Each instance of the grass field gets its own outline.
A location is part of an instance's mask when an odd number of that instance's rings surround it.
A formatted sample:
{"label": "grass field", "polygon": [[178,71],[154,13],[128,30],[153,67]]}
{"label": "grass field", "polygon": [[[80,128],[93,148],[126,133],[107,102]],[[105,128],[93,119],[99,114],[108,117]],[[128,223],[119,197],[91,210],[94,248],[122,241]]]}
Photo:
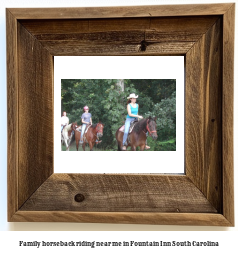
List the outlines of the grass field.
{"label": "grass field", "polygon": [[[76,148],[76,143],[75,141],[71,144],[70,149],[70,151],[77,151]],[[99,145],[95,145],[93,148],[94,151],[102,151],[100,148],[100,143]],[[85,149],[86,151],[90,151],[89,145],[87,144],[86,143]],[[79,147],[78,151],[83,151],[83,149],[81,145],[79,145]],[[66,151],[66,146],[63,145],[62,147],[62,151]]]}
{"label": "grass field", "polygon": [[[166,141],[157,143],[157,146],[159,147],[155,147],[156,143],[152,141],[152,142],[149,141],[150,139],[152,140],[151,137],[148,137],[148,144],[151,148],[152,149],[146,150],[143,151],[176,151],[176,147],[175,143],[176,141],[177,140],[173,139]],[[100,144],[93,146],[93,151],[105,151],[101,146]],[[76,143],[75,141],[71,144],[70,149],[70,151],[76,151]],[[90,151],[89,145],[87,144],[86,143],[85,149],[86,151]],[[78,151],[83,151],[83,149],[81,145],[79,145],[79,147]],[[62,151],[66,151],[66,148],[63,144],[62,149]],[[130,151],[131,149],[130,147],[126,150]],[[139,147],[138,146],[137,151],[139,151]]]}

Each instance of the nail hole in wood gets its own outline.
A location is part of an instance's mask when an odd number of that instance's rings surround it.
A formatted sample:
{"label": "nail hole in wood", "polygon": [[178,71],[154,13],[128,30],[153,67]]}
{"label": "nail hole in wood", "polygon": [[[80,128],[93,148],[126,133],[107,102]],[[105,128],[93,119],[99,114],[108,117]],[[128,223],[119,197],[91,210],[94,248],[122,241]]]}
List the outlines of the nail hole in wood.
{"label": "nail hole in wood", "polygon": [[211,119],[212,122],[216,121],[214,120],[216,119]]}
{"label": "nail hole in wood", "polygon": [[79,194],[75,195],[75,196],[74,198],[76,202],[82,202],[85,198],[83,194]]}

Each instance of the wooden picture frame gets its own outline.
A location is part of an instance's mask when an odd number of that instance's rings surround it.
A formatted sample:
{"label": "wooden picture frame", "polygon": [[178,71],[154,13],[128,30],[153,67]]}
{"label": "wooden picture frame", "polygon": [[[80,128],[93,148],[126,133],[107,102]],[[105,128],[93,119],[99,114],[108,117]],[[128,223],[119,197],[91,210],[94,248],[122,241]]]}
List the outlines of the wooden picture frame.
{"label": "wooden picture frame", "polygon": [[[14,8],[6,9],[7,37],[8,156],[8,222],[77,222],[126,223],[176,225],[234,226],[233,144],[233,83],[234,61],[234,28],[235,4],[186,5],[78,8]],[[132,55],[136,56],[153,55],[184,55],[186,60],[185,139],[185,175],[119,174],[54,174],[53,156],[53,119],[54,115],[53,102],[54,85],[53,78],[54,57],[63,55]]]}

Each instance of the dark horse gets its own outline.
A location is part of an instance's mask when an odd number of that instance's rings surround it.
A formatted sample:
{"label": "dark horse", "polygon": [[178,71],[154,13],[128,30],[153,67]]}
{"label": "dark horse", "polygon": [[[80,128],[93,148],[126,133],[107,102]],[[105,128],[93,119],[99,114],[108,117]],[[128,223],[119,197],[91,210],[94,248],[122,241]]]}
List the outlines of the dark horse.
{"label": "dark horse", "polygon": [[[85,147],[86,143],[89,143],[90,149],[90,151],[93,151],[93,148],[95,144],[96,140],[103,136],[103,130],[104,126],[100,121],[99,123],[91,125],[92,126],[87,126],[85,130],[85,132],[88,127],[87,133],[84,133],[83,138],[83,144],[82,146],[84,151],[85,151]],[[78,152],[78,147],[81,135],[81,131],[76,130],[75,132],[76,148]]]}
{"label": "dark horse", "polygon": [[[127,145],[127,147],[130,146],[132,151],[135,151],[137,146],[139,146],[141,151],[143,151],[145,149],[146,143],[146,134],[148,131],[150,136],[151,135],[154,140],[157,139],[156,122],[156,118],[148,117],[148,118],[140,120],[140,121],[136,123],[132,131],[128,136],[130,140],[130,141]],[[117,131],[116,133],[116,137],[118,144],[118,151],[122,151],[122,145],[124,132],[119,131],[120,127]]]}

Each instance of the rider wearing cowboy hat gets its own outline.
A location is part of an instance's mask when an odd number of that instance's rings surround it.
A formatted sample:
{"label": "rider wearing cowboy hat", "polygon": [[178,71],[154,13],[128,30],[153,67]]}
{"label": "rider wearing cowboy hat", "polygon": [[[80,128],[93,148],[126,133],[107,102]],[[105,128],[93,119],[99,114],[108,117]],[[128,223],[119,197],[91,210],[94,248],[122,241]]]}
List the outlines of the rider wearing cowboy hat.
{"label": "rider wearing cowboy hat", "polygon": [[[134,94],[136,93],[133,93],[128,96],[130,97],[127,97],[128,101],[127,102],[127,110],[128,114],[126,118],[125,125],[125,127],[123,139],[123,145],[122,149],[125,150],[126,150],[126,143],[130,126],[130,123],[136,119],[143,119],[143,117],[139,115],[138,114],[139,106],[136,102],[136,100],[138,97],[139,96]],[[150,147],[146,145],[146,148],[147,150],[151,148]]]}
{"label": "rider wearing cowboy hat", "polygon": [[135,93],[131,93],[129,97],[127,97],[128,101],[127,102],[127,112],[128,112],[125,123],[125,127],[123,139],[123,145],[122,149],[125,150],[126,150],[126,143],[130,126],[131,122],[137,119],[143,119],[143,117],[139,115],[138,114],[139,105],[136,102],[137,97],[138,99],[138,95],[135,95]]}

